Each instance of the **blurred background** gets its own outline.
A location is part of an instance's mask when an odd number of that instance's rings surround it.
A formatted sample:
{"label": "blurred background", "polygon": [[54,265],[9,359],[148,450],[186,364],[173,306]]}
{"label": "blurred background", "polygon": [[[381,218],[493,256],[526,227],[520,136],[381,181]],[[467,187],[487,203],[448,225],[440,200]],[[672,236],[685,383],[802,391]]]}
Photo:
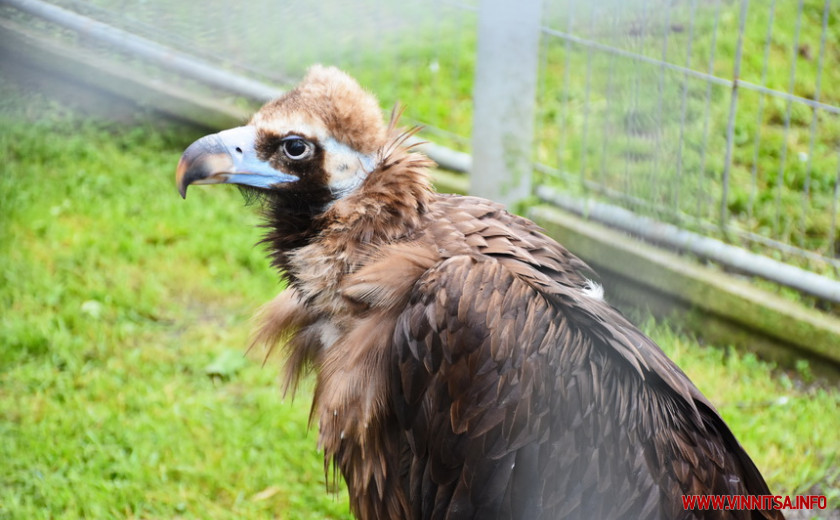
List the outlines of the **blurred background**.
{"label": "blurred background", "polygon": [[283,402],[275,382],[276,362],[261,368],[262,352],[245,356],[252,312],[282,288],[258,247],[258,219],[233,190],[194,191],[185,203],[173,189],[173,170],[183,148],[202,134],[243,123],[262,103],[294,85],[313,62],[341,66],[379,97],[385,114],[398,102],[406,106],[404,124],[423,126],[424,151],[441,165],[434,177],[438,190],[484,194],[533,219],[600,272],[610,300],[644,327],[712,399],[779,494],[826,494],[833,510],[802,513],[836,519],[840,505],[840,306],[840,68],[840,6],[830,0],[620,0],[523,2],[424,0],[221,2],[0,0],[0,346],[0,518],[138,518],[349,517],[342,491],[325,492],[324,470],[307,422],[309,395]]}

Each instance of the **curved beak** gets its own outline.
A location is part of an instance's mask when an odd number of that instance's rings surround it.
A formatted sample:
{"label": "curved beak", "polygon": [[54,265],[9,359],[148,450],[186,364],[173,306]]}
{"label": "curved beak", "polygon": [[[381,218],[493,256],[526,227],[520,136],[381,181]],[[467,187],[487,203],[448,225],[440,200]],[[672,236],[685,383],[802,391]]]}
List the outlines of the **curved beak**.
{"label": "curved beak", "polygon": [[176,170],[176,185],[181,196],[185,199],[187,187],[191,184],[236,184],[260,188],[270,188],[277,184],[298,181],[298,177],[275,169],[269,163],[258,158],[255,149],[257,130],[252,126],[244,126],[227,130],[201,138],[190,145],[183,153]]}

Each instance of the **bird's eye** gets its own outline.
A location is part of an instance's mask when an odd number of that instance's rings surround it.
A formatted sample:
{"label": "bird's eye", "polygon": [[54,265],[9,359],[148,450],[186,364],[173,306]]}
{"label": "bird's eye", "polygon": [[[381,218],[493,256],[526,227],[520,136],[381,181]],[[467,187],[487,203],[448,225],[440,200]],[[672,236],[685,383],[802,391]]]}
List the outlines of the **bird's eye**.
{"label": "bird's eye", "polygon": [[300,137],[290,137],[283,140],[283,144],[282,145],[283,151],[288,158],[294,160],[300,160],[308,158],[311,154],[313,148],[311,143]]}

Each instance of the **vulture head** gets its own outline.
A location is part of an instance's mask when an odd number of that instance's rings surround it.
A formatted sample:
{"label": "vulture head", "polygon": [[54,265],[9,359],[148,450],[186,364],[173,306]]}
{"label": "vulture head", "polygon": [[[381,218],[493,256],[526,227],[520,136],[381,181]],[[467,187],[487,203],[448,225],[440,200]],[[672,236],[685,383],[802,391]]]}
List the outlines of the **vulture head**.
{"label": "vulture head", "polygon": [[177,167],[176,181],[179,192],[184,198],[189,184],[233,184],[283,202],[287,211],[311,217],[321,213],[335,201],[356,190],[377,165],[379,152],[386,143],[388,132],[377,100],[362,88],[348,75],[334,67],[315,66],[311,68],[302,83],[279,98],[265,105],[246,125],[207,136],[193,143],[184,153]]}

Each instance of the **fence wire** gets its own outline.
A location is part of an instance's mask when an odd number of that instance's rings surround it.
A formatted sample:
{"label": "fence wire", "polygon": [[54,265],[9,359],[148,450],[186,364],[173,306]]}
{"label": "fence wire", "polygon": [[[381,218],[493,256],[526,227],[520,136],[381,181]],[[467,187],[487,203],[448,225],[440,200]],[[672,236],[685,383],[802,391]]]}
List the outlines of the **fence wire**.
{"label": "fence wire", "polygon": [[[576,196],[590,197],[834,277],[840,272],[840,89],[840,68],[832,66],[840,60],[840,11],[832,0],[606,0],[543,0],[535,149],[536,182]],[[467,150],[472,122],[472,98],[479,0],[389,0],[258,1],[236,4],[219,0],[174,3],[163,0],[55,0],[51,3],[227,69],[283,88],[295,83],[312,62],[335,64],[349,71],[380,97],[387,108],[399,100],[407,105],[407,120],[425,124],[443,144]],[[83,38],[52,31],[69,45],[92,46]],[[165,74],[149,66],[142,70],[150,76]],[[2,16],[21,17],[7,9]]]}
{"label": "fence wire", "polygon": [[[351,73],[366,87],[378,95],[387,110],[397,102],[405,105],[407,121],[421,124],[449,145],[463,149],[467,148],[471,115],[471,88],[475,59],[477,0],[408,0],[401,2],[382,0],[324,0],[319,2],[258,0],[242,3],[217,0],[175,2],[152,0],[141,2],[126,0],[48,0],[51,4],[138,36],[235,73],[283,88],[292,87],[313,63],[336,65]],[[91,42],[55,31],[52,37],[66,37],[67,44],[86,48],[97,47]],[[182,79],[145,67],[144,74],[176,83]],[[40,21],[28,20],[29,26],[41,26]],[[99,51],[106,53],[114,51],[100,46]]]}
{"label": "fence wire", "polygon": [[840,134],[840,93],[823,88],[840,80],[837,69],[826,65],[837,59],[839,13],[829,0],[783,0],[764,2],[705,0],[605,0],[598,2],[546,1],[543,20],[536,160],[540,183],[554,185],[703,233],[827,274],[838,275],[840,248],[837,238]]}

